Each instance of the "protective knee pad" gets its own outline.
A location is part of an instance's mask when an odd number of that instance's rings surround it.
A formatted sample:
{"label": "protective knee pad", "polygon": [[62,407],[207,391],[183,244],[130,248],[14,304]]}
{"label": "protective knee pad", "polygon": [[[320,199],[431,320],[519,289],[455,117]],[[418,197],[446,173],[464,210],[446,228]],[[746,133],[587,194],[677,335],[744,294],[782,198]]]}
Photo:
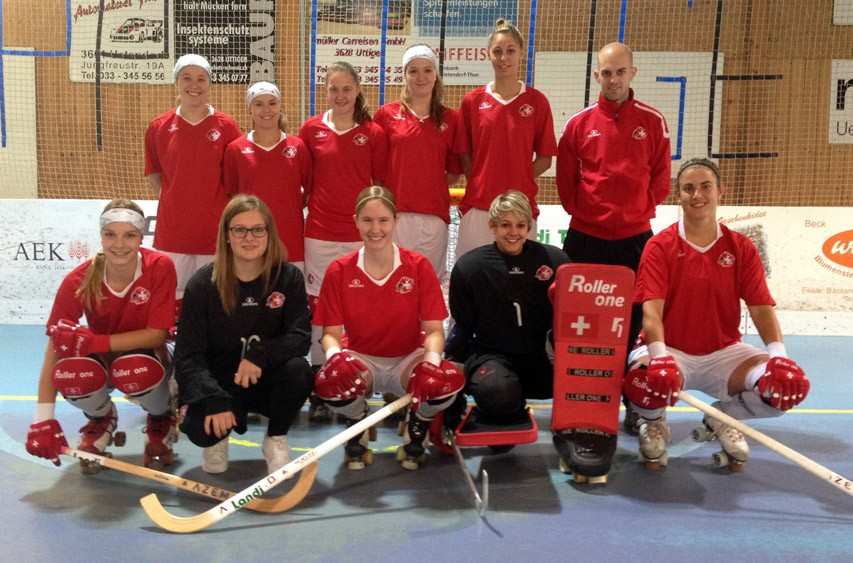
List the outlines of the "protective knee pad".
{"label": "protective knee pad", "polygon": [[488,416],[497,418],[512,417],[523,411],[525,404],[523,390],[516,373],[505,363],[497,359],[488,359],[477,366],[469,376],[469,391],[474,398],[480,410]]}
{"label": "protective knee pad", "polygon": [[759,394],[754,391],[745,391],[736,395],[727,401],[720,401],[716,406],[722,411],[736,419],[741,420],[756,418],[769,418],[781,416],[785,412],[771,406],[762,399]]}
{"label": "protective knee pad", "polygon": [[102,391],[106,393],[107,374],[105,368],[101,362],[91,357],[70,357],[61,359],[56,362],[52,375],[52,381],[54,388],[62,394],[67,400],[79,400],[89,397]]}
{"label": "protective knee pad", "polygon": [[145,411],[155,415],[160,415],[168,412],[170,396],[165,368],[153,354],[139,353],[130,353],[118,357],[111,363],[111,379],[114,386],[125,394],[138,400],[140,404]]}

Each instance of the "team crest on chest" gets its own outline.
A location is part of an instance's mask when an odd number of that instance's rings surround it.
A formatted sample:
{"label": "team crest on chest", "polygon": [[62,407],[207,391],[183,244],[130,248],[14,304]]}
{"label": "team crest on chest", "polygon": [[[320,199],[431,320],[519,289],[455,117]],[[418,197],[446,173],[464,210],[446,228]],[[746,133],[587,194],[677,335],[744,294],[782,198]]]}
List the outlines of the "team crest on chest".
{"label": "team crest on chest", "polygon": [[266,301],[266,306],[271,309],[277,309],[282,307],[285,301],[285,296],[280,292],[276,291],[271,293],[268,297]]}
{"label": "team crest on chest", "polygon": [[641,126],[639,126],[633,131],[632,136],[635,140],[645,140],[647,137],[647,131]]}
{"label": "team crest on chest", "polygon": [[368,137],[366,135],[359,133],[353,137],[353,141],[355,145],[361,146],[365,145],[368,141]]}
{"label": "team crest on chest", "polygon": [[363,282],[358,278],[354,278],[349,282],[348,287],[351,288],[363,288],[364,286]]}
{"label": "team crest on chest", "polygon": [[538,280],[542,281],[546,281],[550,280],[553,276],[553,269],[546,265],[542,265],[536,270],[535,276]]}
{"label": "team crest on chest", "polygon": [[212,142],[216,142],[222,135],[222,134],[219,130],[214,128],[214,129],[209,130],[207,134],[207,138]]}
{"label": "team crest on chest", "polygon": [[723,251],[720,255],[718,259],[718,264],[725,268],[729,268],[735,265],[735,258],[733,254],[727,251]]}
{"label": "team crest on chest", "polygon": [[140,286],[135,288],[131,293],[130,298],[130,302],[135,305],[141,305],[148,302],[151,296],[150,291],[146,288]]}
{"label": "team crest on chest", "polygon": [[518,111],[521,116],[524,117],[528,117],[534,114],[534,107],[529,104],[525,104],[520,107]]}
{"label": "team crest on chest", "polygon": [[282,153],[286,158],[291,159],[297,156],[297,151],[296,147],[291,146],[287,146],[282,152]]}
{"label": "team crest on chest", "polygon": [[410,293],[414,289],[415,283],[412,277],[404,276],[397,283],[395,289],[396,293],[405,294]]}

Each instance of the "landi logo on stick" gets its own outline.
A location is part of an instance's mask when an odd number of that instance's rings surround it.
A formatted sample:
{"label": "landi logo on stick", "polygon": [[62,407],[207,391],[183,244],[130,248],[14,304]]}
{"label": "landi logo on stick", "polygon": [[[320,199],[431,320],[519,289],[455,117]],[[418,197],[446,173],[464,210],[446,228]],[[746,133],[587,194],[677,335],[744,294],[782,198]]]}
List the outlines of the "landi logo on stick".
{"label": "landi logo on stick", "polygon": [[853,268],[853,230],[848,230],[836,234],[827,239],[823,244],[822,249],[824,256],[835,263],[849,268]]}

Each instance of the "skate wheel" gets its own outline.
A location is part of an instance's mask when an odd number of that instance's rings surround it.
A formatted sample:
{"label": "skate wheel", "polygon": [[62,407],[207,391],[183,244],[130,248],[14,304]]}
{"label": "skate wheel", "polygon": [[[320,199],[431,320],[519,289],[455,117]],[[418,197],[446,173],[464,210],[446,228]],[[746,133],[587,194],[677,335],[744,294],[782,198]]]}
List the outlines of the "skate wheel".
{"label": "skate wheel", "polygon": [[723,451],[716,453],[712,455],[712,461],[714,466],[718,468],[722,468],[729,465],[729,456]]}
{"label": "skate wheel", "polygon": [[370,449],[368,449],[362,457],[363,461],[366,465],[369,465],[373,463],[374,459],[374,452]]}
{"label": "skate wheel", "polygon": [[709,431],[706,427],[702,426],[696,428],[692,430],[691,435],[694,441],[701,442],[710,441],[713,437],[713,433]]}
{"label": "skate wheel", "polygon": [[572,473],[573,480],[577,483],[580,484],[585,484],[589,482],[589,478],[587,476],[580,474],[576,473]]}
{"label": "skate wheel", "polygon": [[501,454],[506,453],[512,450],[516,446],[512,445],[488,445],[489,448],[493,454]]}
{"label": "skate wheel", "polygon": [[664,464],[663,464],[658,460],[652,461],[648,460],[644,462],[645,468],[652,471],[660,471],[664,468]]}
{"label": "skate wheel", "polygon": [[746,463],[738,460],[733,460],[728,466],[730,472],[735,473],[739,473],[743,472]]}
{"label": "skate wheel", "polygon": [[376,441],[377,439],[377,430],[375,426],[373,426],[368,429],[368,440],[371,441]]}
{"label": "skate wheel", "polygon": [[123,447],[126,443],[126,435],[124,431],[119,431],[114,433],[112,439],[112,443],[117,447]]}
{"label": "skate wheel", "polygon": [[608,480],[608,476],[605,474],[606,475],[596,476],[592,477],[594,476],[587,477],[589,484],[606,484]]}
{"label": "skate wheel", "polygon": [[100,464],[86,460],[80,459],[80,465],[81,473],[84,475],[94,475],[100,472],[101,468]]}

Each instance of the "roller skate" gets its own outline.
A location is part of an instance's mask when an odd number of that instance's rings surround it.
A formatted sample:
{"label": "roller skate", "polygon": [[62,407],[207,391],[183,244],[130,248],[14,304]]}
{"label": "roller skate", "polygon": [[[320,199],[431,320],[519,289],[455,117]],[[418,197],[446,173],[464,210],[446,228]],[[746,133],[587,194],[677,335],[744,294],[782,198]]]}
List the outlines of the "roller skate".
{"label": "roller skate", "polygon": [[[373,452],[369,447],[369,441],[376,441],[376,429],[372,427],[349,439],[345,447],[345,460],[347,464],[347,468],[351,470],[361,470],[373,463],[374,456]],[[346,426],[350,427],[364,419],[364,417],[357,419],[346,419]]]}
{"label": "roller skate", "polygon": [[308,416],[309,422],[315,423],[332,422],[334,418],[334,414],[325,402],[313,393],[309,397],[309,405]]}
{"label": "roller skate", "polygon": [[671,432],[664,416],[663,417],[653,420],[640,419],[639,428],[639,458],[644,464],[647,469],[656,471],[661,469],[666,466],[668,461],[666,448],[671,439]]}
{"label": "roller skate", "polygon": [[145,443],[143,461],[145,467],[161,469],[174,463],[174,453],[171,447],[178,439],[177,423],[176,418],[170,414],[155,416],[148,414],[145,430]]}
{"label": "roller skate", "polygon": [[425,441],[429,432],[431,424],[431,420],[424,420],[420,418],[414,413],[410,412],[406,426],[406,432],[404,438],[404,444],[397,449],[396,457],[404,469],[412,471],[417,470],[426,460],[426,454]]}
{"label": "roller skate", "polygon": [[553,435],[553,442],[560,456],[560,469],[563,473],[572,474],[574,481],[579,484],[606,484],[612,460],[616,447],[616,436],[588,428],[583,429],[565,430]]}
{"label": "roller skate", "polygon": [[262,451],[267,464],[268,474],[271,474],[288,464],[290,459],[287,435],[282,435],[272,436],[266,435],[263,440]]}
{"label": "roller skate", "polygon": [[[125,445],[126,437],[124,432],[116,432],[117,422],[117,413],[115,405],[111,403],[110,410],[105,416],[92,418],[86,415],[89,420],[80,430],[80,438],[77,449],[103,456],[112,457],[111,453],[106,451],[107,447],[114,444],[118,447]],[[101,467],[98,463],[80,459],[80,466],[83,474],[91,475],[99,472]]]}
{"label": "roller skate", "polygon": [[728,467],[731,472],[737,473],[742,472],[749,456],[749,446],[743,434],[734,428],[710,417],[704,417],[703,425],[693,430],[693,439],[697,441],[709,441],[715,439],[719,441],[722,450],[712,455],[713,465],[718,468]]}

